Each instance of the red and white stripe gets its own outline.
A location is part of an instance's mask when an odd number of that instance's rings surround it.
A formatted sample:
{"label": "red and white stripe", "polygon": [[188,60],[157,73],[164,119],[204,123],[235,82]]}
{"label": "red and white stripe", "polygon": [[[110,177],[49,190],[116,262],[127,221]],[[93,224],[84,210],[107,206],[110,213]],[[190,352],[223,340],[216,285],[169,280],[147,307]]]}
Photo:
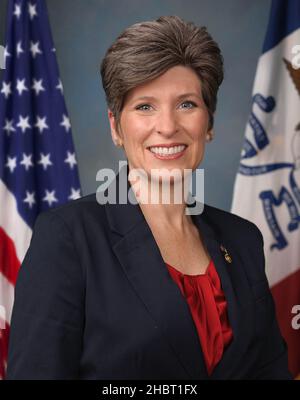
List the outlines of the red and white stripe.
{"label": "red and white stripe", "polygon": [[7,351],[9,332],[14,296],[14,289],[19,268],[29,246],[32,231],[22,218],[18,212],[16,199],[13,195],[0,179],[0,202],[1,206],[0,213],[0,304],[1,308],[0,317],[0,379],[4,379],[7,359]]}

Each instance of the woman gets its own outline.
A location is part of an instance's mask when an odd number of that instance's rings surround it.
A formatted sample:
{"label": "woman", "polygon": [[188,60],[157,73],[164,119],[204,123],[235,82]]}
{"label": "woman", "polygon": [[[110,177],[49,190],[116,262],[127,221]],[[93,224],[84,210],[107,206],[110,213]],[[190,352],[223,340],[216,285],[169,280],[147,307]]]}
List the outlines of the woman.
{"label": "woman", "polygon": [[[116,145],[123,146],[128,161],[126,190],[133,189],[137,202],[99,204],[95,195],[88,196],[40,215],[36,222],[31,244],[19,273],[12,318],[7,375],[10,379],[289,379],[286,344],[280,334],[275,315],[274,305],[264,270],[263,238],[257,227],[249,221],[207,205],[201,214],[187,213],[186,197],[175,203],[174,190],[182,180],[175,177],[171,179],[169,204],[149,201],[148,187],[156,187],[156,194],[162,194],[161,189],[170,171],[195,170],[202,160],[206,143],[212,139],[218,87],[223,79],[223,60],[218,46],[204,28],[200,28],[175,16],[171,16],[133,25],[125,30],[107,51],[101,66],[102,81],[107,100],[112,139]],[[138,170],[144,172],[137,188],[131,173]],[[156,168],[164,174],[148,179]],[[113,182],[118,190],[122,173]]]}

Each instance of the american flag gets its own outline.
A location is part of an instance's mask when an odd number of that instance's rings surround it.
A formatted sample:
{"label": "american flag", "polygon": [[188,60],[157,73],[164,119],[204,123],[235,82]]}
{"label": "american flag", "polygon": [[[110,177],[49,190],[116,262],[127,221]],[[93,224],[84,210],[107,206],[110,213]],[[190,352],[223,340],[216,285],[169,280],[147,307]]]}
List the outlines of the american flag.
{"label": "american flag", "polygon": [[53,42],[44,0],[10,0],[8,3],[5,48],[5,68],[0,84],[0,379],[5,376],[10,321],[14,297],[14,287],[20,265],[28,248],[35,219],[40,212],[81,196],[77,165],[72,138],[71,127],[64,100],[62,83],[60,79]]}

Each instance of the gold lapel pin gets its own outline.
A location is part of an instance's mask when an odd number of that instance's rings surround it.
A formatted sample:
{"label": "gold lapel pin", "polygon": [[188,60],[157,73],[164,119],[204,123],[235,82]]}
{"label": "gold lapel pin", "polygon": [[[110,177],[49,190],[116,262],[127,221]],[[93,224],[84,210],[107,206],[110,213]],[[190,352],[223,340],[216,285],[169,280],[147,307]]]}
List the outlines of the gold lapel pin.
{"label": "gold lapel pin", "polygon": [[224,251],[224,257],[226,261],[226,262],[231,263],[232,263],[232,259],[227,250],[223,245],[220,245],[220,248],[223,253]]}

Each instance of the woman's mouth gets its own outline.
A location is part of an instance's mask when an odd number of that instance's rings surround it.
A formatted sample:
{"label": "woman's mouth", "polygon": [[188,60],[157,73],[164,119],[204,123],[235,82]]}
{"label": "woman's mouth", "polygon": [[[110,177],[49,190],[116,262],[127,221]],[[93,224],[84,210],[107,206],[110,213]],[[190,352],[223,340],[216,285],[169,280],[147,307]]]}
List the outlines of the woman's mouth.
{"label": "woman's mouth", "polygon": [[147,149],[158,159],[167,160],[176,159],[182,156],[185,151],[187,147],[187,145],[175,145],[177,146],[172,146],[168,147],[164,146],[165,147],[156,146],[152,146]]}

